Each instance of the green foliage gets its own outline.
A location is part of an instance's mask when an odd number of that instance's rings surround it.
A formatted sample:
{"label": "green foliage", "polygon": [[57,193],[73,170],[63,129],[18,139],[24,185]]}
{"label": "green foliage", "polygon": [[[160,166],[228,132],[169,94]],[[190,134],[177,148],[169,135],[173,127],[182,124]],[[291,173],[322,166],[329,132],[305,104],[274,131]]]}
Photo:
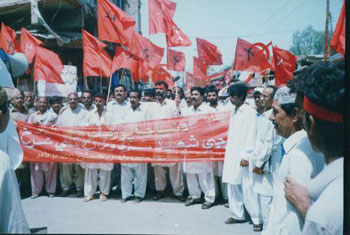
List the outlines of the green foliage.
{"label": "green foliage", "polygon": [[307,26],[304,30],[295,32],[293,35],[293,43],[290,49],[291,52],[296,55],[308,55],[323,54],[324,52],[324,39],[325,35],[324,31],[317,31],[312,28],[312,26]]}

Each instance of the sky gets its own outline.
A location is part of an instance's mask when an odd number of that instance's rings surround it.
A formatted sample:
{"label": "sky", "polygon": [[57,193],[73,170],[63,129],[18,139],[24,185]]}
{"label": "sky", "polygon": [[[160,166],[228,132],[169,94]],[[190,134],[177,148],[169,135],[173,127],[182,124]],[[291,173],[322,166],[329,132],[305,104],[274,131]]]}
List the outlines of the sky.
{"label": "sky", "polygon": [[[209,66],[217,72],[224,67],[233,63],[237,37],[239,37],[251,43],[262,42],[266,44],[271,41],[275,45],[283,49],[289,50],[292,44],[292,36],[294,32],[302,30],[310,25],[316,30],[325,30],[326,14],[326,0],[172,0],[178,4],[174,16],[174,21],[183,32],[192,40],[192,47],[174,47],[173,49],[185,52],[186,58],[186,70],[192,71],[193,56],[197,56],[196,45],[196,38],[198,37],[206,40],[216,45],[223,55],[223,65],[219,66]],[[159,46],[166,48],[165,35],[160,33],[153,35],[149,35],[148,30],[148,0],[141,0],[141,30],[143,35]],[[343,0],[330,0],[330,11],[332,18],[333,30],[334,30],[341,8]],[[166,63],[166,54],[163,58],[162,63]]]}

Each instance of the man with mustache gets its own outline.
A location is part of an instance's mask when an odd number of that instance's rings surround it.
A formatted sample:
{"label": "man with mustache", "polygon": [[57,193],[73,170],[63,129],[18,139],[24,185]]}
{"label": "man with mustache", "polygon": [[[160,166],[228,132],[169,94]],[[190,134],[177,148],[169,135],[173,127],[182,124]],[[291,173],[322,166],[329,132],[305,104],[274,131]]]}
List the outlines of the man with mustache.
{"label": "man with mustache", "polygon": [[82,96],[81,100],[83,105],[84,105],[84,107],[88,112],[92,111],[96,109],[95,104],[93,104],[92,93],[90,90],[86,90],[82,92]]}
{"label": "man with mustache", "polygon": [[[76,194],[78,198],[83,196],[84,176],[84,170],[79,164],[63,163],[61,165],[60,178],[61,184],[63,191],[59,196],[66,197],[69,193],[73,182],[77,192]],[[68,101],[69,107],[62,112],[58,117],[56,125],[59,126],[82,126],[88,124],[88,112],[80,105],[78,105],[78,98],[77,93],[73,92],[68,95]]]}
{"label": "man with mustache", "polygon": [[28,90],[24,91],[24,103],[25,107],[29,113],[33,113],[35,110],[34,102],[35,98],[34,100],[34,95],[31,90]]}
{"label": "man with mustache", "polygon": [[[213,168],[213,164],[211,161],[189,162],[184,161],[184,171],[186,174],[187,183],[189,192],[190,195],[186,201],[185,206],[189,206],[200,202],[201,193],[203,192],[204,194],[205,201],[202,205],[201,209],[207,209],[211,208],[214,204],[215,198],[215,186]],[[215,110],[203,102],[204,98],[204,89],[200,87],[191,87],[192,100],[193,106],[186,109],[183,115],[187,116],[199,114],[207,114],[215,111]]]}
{"label": "man with mustache", "polygon": [[[165,196],[165,189],[167,185],[167,178],[166,176],[168,168],[170,180],[173,189],[173,193],[176,198],[181,201],[186,200],[183,196],[184,188],[183,176],[182,171],[182,167],[181,163],[152,163],[153,168],[154,167],[156,194],[153,198],[153,200],[159,200]],[[174,101],[167,98],[166,97],[168,89],[168,84],[163,81],[157,81],[155,84],[156,92],[155,97],[157,101],[152,107],[152,119],[159,119],[170,118],[179,116],[179,110]]]}

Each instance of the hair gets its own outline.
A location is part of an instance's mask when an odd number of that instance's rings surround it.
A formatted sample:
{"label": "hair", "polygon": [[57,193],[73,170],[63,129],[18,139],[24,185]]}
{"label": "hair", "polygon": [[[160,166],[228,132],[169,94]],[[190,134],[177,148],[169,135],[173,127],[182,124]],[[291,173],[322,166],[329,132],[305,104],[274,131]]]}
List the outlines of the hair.
{"label": "hair", "polygon": [[155,89],[153,88],[149,89],[145,89],[144,92],[144,96],[155,97]]}
{"label": "hair", "polygon": [[82,93],[82,94],[87,93],[88,93],[92,96],[90,97],[93,97],[93,94],[91,90],[85,89],[87,90],[83,90]]}
{"label": "hair", "polygon": [[217,86],[211,85],[210,85],[206,87],[206,93],[207,93],[211,92],[209,93],[215,92],[216,94],[217,95],[218,95],[218,91],[216,87]]}
{"label": "hair", "polygon": [[41,98],[45,98],[47,101],[48,103],[49,101],[49,97],[45,96],[38,96],[37,98],[38,102]]}
{"label": "hair", "polygon": [[98,98],[104,98],[102,99],[106,100],[106,98],[102,93],[98,93],[94,95],[93,99]]}
{"label": "hair", "polygon": [[202,97],[203,95],[204,97],[205,91],[202,87],[194,86],[196,87],[192,87],[191,89],[191,93],[194,91],[198,91]]}
{"label": "hair", "polygon": [[236,78],[232,78],[228,83],[229,84],[239,82],[240,80]]}
{"label": "hair", "polygon": [[52,103],[58,102],[62,103],[62,97],[57,96],[53,96],[49,98],[49,104],[52,105],[54,104]]}
{"label": "hair", "polygon": [[6,113],[8,110],[8,97],[4,89],[0,86],[0,111],[3,111],[1,112]]}
{"label": "hair", "polygon": [[[328,110],[339,113],[344,114],[345,96],[345,66],[344,61],[336,63],[319,63],[308,67],[300,72],[296,77],[297,90],[301,91],[311,102]],[[344,155],[345,136],[344,129],[344,122],[339,123],[321,120],[314,116],[315,122],[315,137],[317,140],[317,148],[331,156],[340,157]],[[306,125],[310,127],[309,115],[306,111]]]}
{"label": "hair", "polygon": [[122,84],[119,84],[114,87],[114,92],[116,88],[121,87],[125,90],[123,91],[127,91],[126,87]]}
{"label": "hair", "polygon": [[162,85],[164,85],[167,90],[169,89],[169,85],[164,81],[162,80],[158,80],[155,84],[155,86]]}
{"label": "hair", "polygon": [[[180,87],[179,86],[176,86],[175,89],[179,88],[180,89],[180,99],[183,99],[185,96],[184,96],[184,92],[183,89]],[[176,92],[173,92],[176,93]],[[176,91],[176,90],[175,91]]]}
{"label": "hair", "polygon": [[67,99],[68,98],[73,94],[78,97],[78,96],[77,92],[71,92],[67,95]]}
{"label": "hair", "polygon": [[245,83],[241,82],[237,83],[236,83],[230,86],[228,90],[229,90],[229,95],[232,96],[237,96],[243,99],[241,100],[244,101],[245,101],[247,95],[248,89],[247,85]]}
{"label": "hair", "polygon": [[132,89],[131,91],[130,89],[129,95],[133,92],[138,93],[137,97],[140,99],[141,99],[142,95],[141,91],[137,89]]}
{"label": "hair", "polygon": [[272,85],[268,85],[268,86],[265,87],[267,88],[269,88],[273,89],[272,98],[274,97],[274,96],[277,91],[277,87]]}

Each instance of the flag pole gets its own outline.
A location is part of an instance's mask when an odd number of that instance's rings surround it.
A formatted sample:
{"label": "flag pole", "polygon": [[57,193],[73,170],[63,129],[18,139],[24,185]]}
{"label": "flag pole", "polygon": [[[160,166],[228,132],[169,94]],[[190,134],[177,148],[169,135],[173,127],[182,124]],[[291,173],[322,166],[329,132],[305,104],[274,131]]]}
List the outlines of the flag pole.
{"label": "flag pole", "polygon": [[324,48],[325,46],[324,55],[324,62],[326,63],[328,59],[328,32],[329,16],[329,0],[327,0],[326,11],[326,16],[325,33],[325,41]]}
{"label": "flag pole", "polygon": [[111,85],[113,74],[110,76],[109,84],[108,88],[107,99],[106,103],[108,103],[109,98],[110,94]]}

